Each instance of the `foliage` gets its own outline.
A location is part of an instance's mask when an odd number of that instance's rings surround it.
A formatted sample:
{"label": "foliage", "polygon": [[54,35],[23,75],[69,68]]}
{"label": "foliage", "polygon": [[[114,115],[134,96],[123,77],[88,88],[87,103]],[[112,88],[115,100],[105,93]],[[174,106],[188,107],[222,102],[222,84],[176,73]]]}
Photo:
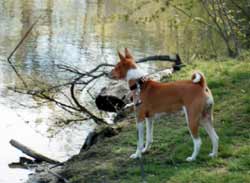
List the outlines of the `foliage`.
{"label": "foliage", "polygon": [[[234,0],[202,0],[201,3],[203,7],[206,12],[211,23],[224,41],[226,45],[228,52],[229,56],[236,56],[240,54],[241,45],[247,47],[248,47],[246,43],[249,42],[248,36],[249,32],[248,27],[249,29],[249,14],[244,12],[248,9],[249,4],[248,3],[243,0],[239,3]],[[246,3],[246,7],[245,4]]]}
{"label": "foliage", "polygon": [[[223,48],[227,51],[227,55],[231,57],[239,56],[242,49],[250,49],[250,41],[249,37],[250,33],[250,2],[246,0],[235,1],[237,0],[201,0],[197,1],[191,0],[186,1],[174,0],[153,0],[155,1],[142,0],[138,1],[128,1],[131,3],[121,3],[121,6],[125,7],[125,11],[123,11],[106,18],[105,21],[118,19],[119,20],[133,22],[140,25],[147,25],[153,29],[156,23],[157,24],[165,25],[166,30],[170,29],[170,35],[176,39],[176,47],[177,53],[179,48],[183,45],[183,49],[187,49],[188,46],[193,47],[192,52],[210,58],[220,54],[219,50],[221,49],[220,42],[224,43]],[[189,37],[193,38],[191,46],[189,43]],[[207,40],[207,44],[206,46],[203,40]],[[169,35],[165,35],[163,36],[170,37]],[[205,48],[209,46],[209,50]]]}

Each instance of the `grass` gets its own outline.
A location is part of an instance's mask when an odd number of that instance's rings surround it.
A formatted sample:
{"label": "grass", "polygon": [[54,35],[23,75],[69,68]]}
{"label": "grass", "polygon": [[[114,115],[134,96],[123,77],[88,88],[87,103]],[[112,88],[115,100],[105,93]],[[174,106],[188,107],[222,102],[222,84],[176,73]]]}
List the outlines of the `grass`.
{"label": "grass", "polygon": [[[191,155],[193,144],[186,126],[184,117],[181,113],[156,120],[154,134],[154,142],[149,153],[143,156],[143,161],[147,183],[154,183],[215,183],[242,183],[250,181],[250,62],[233,60],[229,60],[219,62],[213,61],[205,62],[201,61],[197,61],[186,67],[180,72],[174,75],[171,80],[185,79],[190,78],[193,70],[201,70],[207,78],[207,82],[213,93],[215,102],[214,117],[215,115],[215,127],[220,139],[219,154],[217,158],[213,159],[209,158],[208,154],[211,150],[211,144],[207,135],[203,129],[199,130],[203,141],[200,153],[196,161],[189,163],[185,161],[186,157]],[[119,134],[114,137],[106,139],[101,143],[96,144],[87,152],[83,152],[68,161],[65,169],[64,174],[71,182],[80,183],[92,183],[97,182],[104,183],[130,183],[141,182],[141,172],[139,160],[129,160],[129,155],[135,151],[136,145],[136,136],[135,125],[133,122]]]}

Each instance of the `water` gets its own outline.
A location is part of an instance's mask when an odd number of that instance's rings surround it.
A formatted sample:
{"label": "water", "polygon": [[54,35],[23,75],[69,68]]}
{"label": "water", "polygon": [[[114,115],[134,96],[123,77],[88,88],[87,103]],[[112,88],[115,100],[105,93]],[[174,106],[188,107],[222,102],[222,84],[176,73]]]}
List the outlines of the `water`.
{"label": "water", "polygon": [[[93,125],[86,123],[73,124],[58,130],[55,125],[51,128],[52,122],[55,120],[53,114],[54,111],[45,106],[39,109],[29,109],[18,106],[15,102],[10,101],[11,97],[6,98],[8,99],[1,100],[0,110],[1,116],[1,122],[0,126],[1,140],[0,138],[1,150],[0,155],[2,156],[0,163],[1,176],[0,181],[1,183],[14,182],[23,182],[27,179],[27,175],[30,171],[19,169],[12,169],[8,168],[8,164],[12,162],[18,162],[18,158],[25,155],[8,144],[9,140],[14,139],[52,158],[62,161],[67,159],[74,154],[77,154],[87,134],[93,127]],[[31,99],[25,97],[20,99],[27,101]],[[11,96],[16,99],[23,96]],[[57,129],[57,133],[52,131]],[[56,134],[53,136],[49,135]]]}
{"label": "water", "polygon": [[[117,59],[116,51],[125,47],[131,48],[136,58],[157,54],[172,53],[180,53],[183,60],[187,61],[206,51],[214,49],[209,46],[210,41],[208,36],[200,36],[201,32],[195,24],[190,25],[186,18],[171,7],[167,11],[163,11],[161,7],[165,6],[163,1],[136,1],[130,0],[126,1],[108,0],[76,0],[72,1],[64,0],[27,0],[23,1],[9,0],[1,0],[0,5],[0,113],[1,118],[0,129],[0,142],[1,146],[0,157],[0,183],[25,182],[30,171],[19,169],[11,169],[7,167],[9,163],[17,161],[23,154],[9,145],[9,139],[15,139],[32,148],[52,158],[63,161],[78,153],[87,134],[94,126],[93,122],[79,121],[66,126],[58,123],[58,119],[62,116],[66,118],[67,114],[53,105],[42,105],[30,97],[14,93],[7,89],[8,86],[21,86],[20,81],[6,62],[7,57],[30,26],[40,15],[42,17],[12,59],[21,75],[30,82],[35,79],[51,84],[65,81],[69,76],[59,71],[56,65],[61,64],[71,65],[83,70],[88,70],[101,63],[115,63]],[[158,67],[163,68],[166,64],[145,63],[140,65],[150,72]],[[96,93],[104,84],[99,81],[91,92]],[[158,12],[159,18],[147,22],[154,12]],[[81,98],[86,99],[89,97],[84,94]],[[196,7],[195,12],[199,13],[200,9]],[[41,108],[31,108],[35,105]],[[211,35],[213,32],[204,32]],[[25,108],[22,104],[30,106]],[[216,44],[219,51],[220,45]]]}

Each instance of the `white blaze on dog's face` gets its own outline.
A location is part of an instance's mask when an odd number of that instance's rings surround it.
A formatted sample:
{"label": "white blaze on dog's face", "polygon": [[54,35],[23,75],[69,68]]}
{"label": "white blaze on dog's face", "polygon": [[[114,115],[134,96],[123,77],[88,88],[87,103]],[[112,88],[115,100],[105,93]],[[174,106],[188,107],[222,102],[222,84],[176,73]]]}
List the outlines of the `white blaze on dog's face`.
{"label": "white blaze on dog's face", "polygon": [[112,79],[116,79],[119,80],[119,79],[123,80],[127,79],[127,77],[128,71],[133,70],[137,70],[137,68],[134,60],[132,56],[129,52],[127,48],[125,48],[125,56],[123,56],[118,50],[118,53],[120,60],[116,65],[112,71],[111,70],[111,75]]}

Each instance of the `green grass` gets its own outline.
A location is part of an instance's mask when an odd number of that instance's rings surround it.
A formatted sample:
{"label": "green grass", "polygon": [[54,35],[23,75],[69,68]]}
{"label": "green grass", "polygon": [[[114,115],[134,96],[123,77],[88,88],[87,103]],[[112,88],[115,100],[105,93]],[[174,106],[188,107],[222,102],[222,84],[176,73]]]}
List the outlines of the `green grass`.
{"label": "green grass", "polygon": [[[174,75],[171,80],[185,79],[190,78],[193,71],[198,70],[202,71],[206,76],[208,85],[211,89],[213,93],[215,102],[214,117],[215,115],[215,127],[220,139],[219,154],[217,158],[213,159],[209,158],[208,154],[211,150],[211,144],[207,135],[203,129],[199,130],[203,141],[200,153],[196,161],[189,163],[185,161],[186,157],[191,155],[193,144],[186,126],[184,117],[181,113],[156,120],[154,131],[154,142],[150,152],[143,156],[143,161],[147,182],[151,183],[211,183],[239,183],[250,182],[250,62],[244,61],[231,60],[220,62],[213,61],[207,62],[198,61],[186,67],[180,72]],[[129,159],[129,155],[135,151],[136,145],[136,132],[135,125],[133,122],[119,134],[114,137],[106,139],[102,142],[94,146],[87,152],[83,152],[71,159],[67,164],[64,174],[71,182],[82,183],[104,182],[111,183],[115,182],[128,183],[141,182],[141,174],[139,161]]]}

